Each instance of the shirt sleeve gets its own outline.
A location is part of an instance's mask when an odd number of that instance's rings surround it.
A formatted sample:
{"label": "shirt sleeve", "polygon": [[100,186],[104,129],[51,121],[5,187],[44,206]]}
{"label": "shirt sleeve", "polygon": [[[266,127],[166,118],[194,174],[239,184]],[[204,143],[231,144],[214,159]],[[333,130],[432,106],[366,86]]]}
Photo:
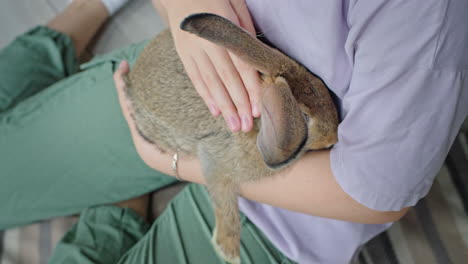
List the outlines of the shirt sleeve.
{"label": "shirt sleeve", "polygon": [[463,13],[456,10],[466,1],[451,1],[457,3],[449,7],[447,1],[391,1],[359,0],[354,3],[348,12],[349,33],[346,45],[346,51],[353,63],[353,75],[348,90],[342,99],[342,121],[338,128],[339,141],[331,151],[331,162],[334,175],[340,186],[355,200],[372,209],[384,211],[395,211],[414,204],[428,192],[468,111],[466,68],[468,55],[466,50],[468,37],[467,28],[451,25],[462,21]]}

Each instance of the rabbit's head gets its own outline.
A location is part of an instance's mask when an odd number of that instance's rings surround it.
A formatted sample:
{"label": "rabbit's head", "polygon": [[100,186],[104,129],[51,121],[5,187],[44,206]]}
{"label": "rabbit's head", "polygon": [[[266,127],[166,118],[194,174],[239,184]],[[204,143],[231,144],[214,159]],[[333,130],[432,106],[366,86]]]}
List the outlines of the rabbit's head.
{"label": "rabbit's head", "polygon": [[337,113],[329,93],[322,81],[293,60],[277,50],[269,47],[241,28],[224,18],[213,14],[201,13],[189,16],[181,24],[181,29],[189,32],[224,47],[258,70],[262,74],[263,92],[262,96],[261,125],[257,138],[257,146],[267,166],[273,169],[282,167],[292,162],[306,151],[328,148],[337,142]]}

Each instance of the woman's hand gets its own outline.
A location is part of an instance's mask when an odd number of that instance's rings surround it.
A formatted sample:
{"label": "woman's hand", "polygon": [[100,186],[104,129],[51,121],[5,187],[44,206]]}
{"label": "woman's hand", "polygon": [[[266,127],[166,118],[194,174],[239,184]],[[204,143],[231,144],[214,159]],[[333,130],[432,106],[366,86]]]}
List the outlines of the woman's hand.
{"label": "woman's hand", "polygon": [[182,31],[179,26],[181,21],[190,14],[204,12],[214,13],[222,16],[241,26],[252,34],[255,32],[250,15],[244,0],[162,0],[162,6],[166,12],[167,19],[173,35],[176,48],[186,70],[196,89],[214,116],[222,114],[229,128],[234,132],[241,130],[248,133],[253,127],[253,116],[258,117],[260,113],[260,82],[256,70],[243,62],[225,49],[189,33]]}
{"label": "woman's hand", "polygon": [[156,146],[148,142],[140,136],[136,130],[136,126],[134,121],[131,116],[132,110],[131,103],[126,99],[124,91],[125,87],[125,83],[122,77],[130,72],[128,61],[122,61],[114,74],[114,80],[123,114],[128,124],[132,137],[135,147],[139,155],[144,162],[150,167],[157,170],[160,170],[156,161],[162,158],[161,163],[165,163],[170,164],[170,159],[159,150],[158,150]]}
{"label": "woman's hand", "polygon": [[[131,118],[132,108],[131,103],[126,99],[124,91],[125,87],[125,83],[122,77],[130,72],[128,63],[126,61],[122,61],[114,74],[114,80],[119,100],[125,120],[127,121],[136,150],[142,160],[151,168],[166,174],[174,176],[174,173],[172,167],[172,153],[164,153],[158,149],[155,145],[148,142],[137,132],[135,123],[132,117]],[[179,175],[184,175],[183,180],[204,184],[204,179],[201,173],[201,168],[198,160],[190,157],[179,157],[178,168]]]}

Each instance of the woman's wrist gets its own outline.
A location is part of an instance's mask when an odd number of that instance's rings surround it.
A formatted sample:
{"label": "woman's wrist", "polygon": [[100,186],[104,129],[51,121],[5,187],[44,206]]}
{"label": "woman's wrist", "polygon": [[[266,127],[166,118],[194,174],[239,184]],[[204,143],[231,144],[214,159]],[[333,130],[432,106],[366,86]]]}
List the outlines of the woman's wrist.
{"label": "woman's wrist", "polygon": [[159,2],[160,6],[160,8],[164,9],[164,10],[167,15],[172,15],[175,13],[185,5],[179,0],[154,0],[152,1],[156,3]]}
{"label": "woman's wrist", "polygon": [[152,2],[156,5],[158,5],[165,9],[166,9],[167,5],[171,3],[171,2],[175,2],[176,1],[166,0],[152,0]]}
{"label": "woman's wrist", "polygon": [[[200,163],[198,159],[191,156],[182,155],[179,152],[176,167],[179,180],[197,183],[202,184],[206,184],[203,176]],[[176,178],[176,172],[174,169],[174,156],[175,152],[164,152],[160,151],[156,158],[154,156],[149,160],[144,162],[153,169]]]}
{"label": "woman's wrist", "polygon": [[153,6],[154,6],[156,10],[163,19],[167,26],[169,26],[169,21],[167,11],[165,5],[161,2],[164,0],[152,0]]}
{"label": "woman's wrist", "polygon": [[183,157],[179,157],[178,172],[180,178],[185,181],[201,184],[205,184],[205,181],[202,172],[201,166],[199,161],[197,158],[189,156],[181,156]]}

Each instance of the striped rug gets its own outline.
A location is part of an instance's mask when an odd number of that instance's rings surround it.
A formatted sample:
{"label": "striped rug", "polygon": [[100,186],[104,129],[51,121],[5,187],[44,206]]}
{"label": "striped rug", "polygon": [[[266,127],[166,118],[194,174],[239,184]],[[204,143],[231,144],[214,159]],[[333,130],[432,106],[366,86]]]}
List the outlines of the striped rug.
{"label": "striped rug", "polygon": [[78,217],[63,217],[47,221],[43,221],[19,228],[12,229],[2,232],[0,230],[0,264],[46,264],[54,247],[64,234],[76,221]]}
{"label": "striped rug", "polygon": [[389,230],[374,238],[364,246],[358,257],[356,264],[457,264],[468,263],[468,130],[464,130],[458,136],[447,158],[428,195],[413,208],[408,213],[403,219],[393,225]]}
{"label": "striped rug", "polygon": [[[387,231],[374,238],[363,247],[353,264],[457,264],[468,263],[468,128],[459,134],[428,196],[420,201],[403,219],[396,223]],[[20,228],[0,232],[0,264],[45,264],[50,256],[54,246],[77,219],[77,217],[65,217],[44,221]]]}

